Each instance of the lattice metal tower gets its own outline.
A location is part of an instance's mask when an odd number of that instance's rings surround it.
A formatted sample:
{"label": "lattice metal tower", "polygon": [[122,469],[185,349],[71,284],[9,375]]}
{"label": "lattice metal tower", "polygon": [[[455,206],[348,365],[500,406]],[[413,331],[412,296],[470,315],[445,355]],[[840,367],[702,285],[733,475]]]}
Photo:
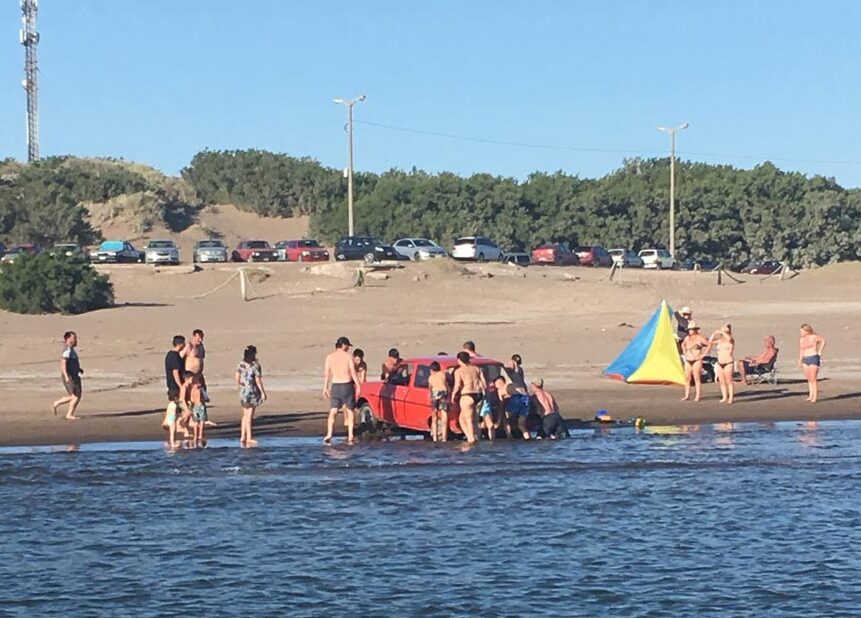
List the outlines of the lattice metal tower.
{"label": "lattice metal tower", "polygon": [[27,137],[28,159],[31,162],[39,158],[38,92],[37,73],[38,75],[37,48],[39,41],[39,35],[36,29],[36,18],[38,10],[38,0],[20,0],[23,27],[20,32],[20,41],[25,49],[25,77],[22,84],[26,92],[27,100]]}

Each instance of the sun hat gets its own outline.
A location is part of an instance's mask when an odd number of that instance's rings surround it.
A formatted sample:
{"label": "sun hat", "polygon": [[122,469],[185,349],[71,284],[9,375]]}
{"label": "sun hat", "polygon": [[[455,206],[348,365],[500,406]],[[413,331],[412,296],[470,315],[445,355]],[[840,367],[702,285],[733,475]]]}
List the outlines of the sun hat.
{"label": "sun hat", "polygon": [[699,325],[694,321],[692,320],[688,322],[687,329],[688,331],[695,330],[700,330],[700,329]]}
{"label": "sun hat", "polygon": [[692,314],[692,310],[688,306],[684,306],[680,311],[680,314],[685,315],[687,315]]}
{"label": "sun hat", "polygon": [[544,380],[541,378],[535,378],[531,380],[532,384],[539,387],[539,388],[543,388],[544,384]]}

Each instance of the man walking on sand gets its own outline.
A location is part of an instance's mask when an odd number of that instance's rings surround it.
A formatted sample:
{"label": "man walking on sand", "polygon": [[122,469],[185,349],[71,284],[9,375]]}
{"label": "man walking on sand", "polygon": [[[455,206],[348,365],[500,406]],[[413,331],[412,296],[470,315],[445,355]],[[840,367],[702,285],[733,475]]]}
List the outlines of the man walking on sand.
{"label": "man walking on sand", "polygon": [[78,343],[76,332],[69,331],[64,334],[64,350],[61,356],[61,376],[67,396],[57,400],[52,405],[53,413],[56,417],[58,408],[64,404],[68,404],[65,420],[79,420],[75,413],[82,396],[82,387],[81,376],[83,372],[76,349]]}
{"label": "man walking on sand", "polygon": [[335,350],[326,357],[324,369],[324,381],[323,398],[330,400],[330,409],[327,422],[327,431],[324,441],[327,445],[332,441],[336,416],[339,410],[344,410],[344,418],[349,443],[353,443],[354,421],[354,413],[356,402],[356,398],[360,393],[361,387],[355,364],[349,352],[352,345],[348,338],[342,336],[335,342]]}

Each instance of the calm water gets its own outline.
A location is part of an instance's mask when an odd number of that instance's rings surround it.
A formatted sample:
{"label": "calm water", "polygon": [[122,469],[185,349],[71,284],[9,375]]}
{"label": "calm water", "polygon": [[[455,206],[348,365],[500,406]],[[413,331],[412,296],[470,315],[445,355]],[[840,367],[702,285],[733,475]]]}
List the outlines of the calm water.
{"label": "calm water", "polygon": [[77,451],[10,449],[0,452],[0,615],[7,616],[288,616],[529,616],[861,616],[861,422],[832,422],[813,427],[799,424],[713,426],[577,433],[567,442],[481,444],[475,449],[411,441],[324,449],[313,440],[264,439],[256,451],[214,441],[208,449],[169,454],[152,444],[91,446]]}

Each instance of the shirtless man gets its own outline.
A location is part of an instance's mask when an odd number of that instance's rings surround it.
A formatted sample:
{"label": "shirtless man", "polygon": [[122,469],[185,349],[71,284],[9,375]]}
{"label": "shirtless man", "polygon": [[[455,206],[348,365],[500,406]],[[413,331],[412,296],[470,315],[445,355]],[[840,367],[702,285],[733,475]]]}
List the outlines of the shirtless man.
{"label": "shirtless man", "polygon": [[467,439],[468,444],[476,443],[476,429],[475,425],[476,407],[486,392],[487,388],[484,376],[479,367],[470,364],[471,357],[467,351],[462,351],[457,354],[458,367],[454,373],[454,386],[452,392],[452,400],[459,403],[460,411],[459,420],[461,428]]}
{"label": "shirtless man", "polygon": [[470,340],[463,343],[462,350],[470,356],[470,358],[475,358],[480,355],[476,352],[476,346],[474,342]]}
{"label": "shirtless man", "polygon": [[327,432],[323,442],[330,444],[333,437],[335,419],[339,410],[343,408],[349,443],[353,443],[354,419],[354,411],[356,403],[356,397],[360,394],[361,386],[354,361],[348,350],[353,347],[348,338],[341,336],[335,343],[335,350],[326,357],[324,369],[324,381],[323,398],[330,400],[330,410],[327,423]]}
{"label": "shirtless man", "polygon": [[381,367],[381,380],[385,381],[393,374],[394,374],[403,362],[402,358],[400,356],[398,349],[392,347],[388,352],[387,358]]}
{"label": "shirtless man", "polygon": [[547,438],[554,439],[561,437],[568,437],[569,435],[563,419],[560,414],[558,404],[553,395],[544,389],[544,380],[539,378],[532,381],[533,395],[538,406],[542,419],[542,432]]}
{"label": "shirtless man", "polygon": [[[206,352],[204,344],[204,332],[200,329],[193,330],[191,340],[187,343],[181,354],[184,360],[184,368],[186,373],[199,376],[200,393],[203,403],[207,403],[211,400],[208,395],[207,386],[204,375],[204,369]],[[206,420],[205,423],[208,426],[218,426],[214,421]]]}

